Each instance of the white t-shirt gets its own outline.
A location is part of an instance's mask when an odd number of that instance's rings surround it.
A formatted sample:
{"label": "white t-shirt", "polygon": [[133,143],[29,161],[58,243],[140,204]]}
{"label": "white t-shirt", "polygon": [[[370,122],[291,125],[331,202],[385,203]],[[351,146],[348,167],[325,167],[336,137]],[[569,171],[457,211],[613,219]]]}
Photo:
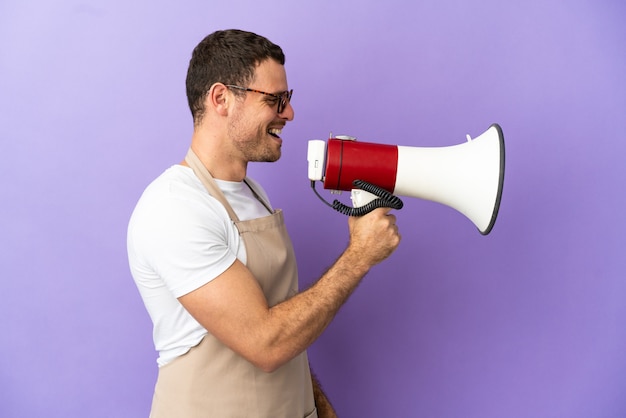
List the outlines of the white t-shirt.
{"label": "white t-shirt", "polygon": [[[210,195],[191,168],[176,164],[168,169],[148,186],[139,200],[129,222],[127,240],[128,257],[131,272],[154,326],[153,333],[155,348],[159,352],[158,365],[162,366],[199,343],[207,332],[183,307],[177,299],[209,282],[229,268],[236,258],[246,264],[245,246],[222,204]],[[258,200],[244,182],[230,182],[215,180],[240,220],[245,220],[268,216],[270,212]],[[270,201],[258,184],[248,179],[266,202]]]}

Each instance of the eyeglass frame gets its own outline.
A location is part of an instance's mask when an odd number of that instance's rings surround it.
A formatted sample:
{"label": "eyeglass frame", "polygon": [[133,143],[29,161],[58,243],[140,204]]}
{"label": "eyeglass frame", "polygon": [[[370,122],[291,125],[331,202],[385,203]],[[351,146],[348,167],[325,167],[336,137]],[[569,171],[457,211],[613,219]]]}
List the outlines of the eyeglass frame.
{"label": "eyeglass frame", "polygon": [[240,86],[234,85],[224,85],[228,88],[232,88],[248,92],[254,92],[262,94],[268,96],[272,97],[278,100],[277,103],[278,103],[277,112],[279,114],[283,112],[290,101],[293,93],[293,89],[277,94],[270,93],[258,90]]}

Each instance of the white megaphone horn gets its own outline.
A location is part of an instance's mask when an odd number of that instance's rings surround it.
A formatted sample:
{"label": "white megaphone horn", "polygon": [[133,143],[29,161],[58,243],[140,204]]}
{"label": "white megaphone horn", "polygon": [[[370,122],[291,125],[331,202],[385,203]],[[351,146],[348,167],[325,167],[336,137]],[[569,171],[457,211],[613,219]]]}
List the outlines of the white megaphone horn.
{"label": "white megaphone horn", "polygon": [[[352,191],[352,201],[354,208],[363,208],[369,205],[368,211],[375,207],[386,206],[384,202],[376,206],[383,193],[399,201],[399,208],[403,203],[393,195],[419,198],[444,204],[462,213],[473,222],[482,235],[486,235],[492,230],[497,217],[503,188],[505,159],[504,139],[501,127],[494,123],[487,131],[473,139],[467,136],[467,142],[458,145],[443,147],[410,147],[361,142],[351,137],[342,136],[332,137],[326,142],[322,140],[310,140],[308,144],[308,175],[314,189],[315,181],[323,181],[324,189]],[[334,207],[343,213],[361,215],[364,211],[347,211]],[[355,181],[365,182],[366,187],[355,187]],[[336,201],[334,205],[342,205]]]}

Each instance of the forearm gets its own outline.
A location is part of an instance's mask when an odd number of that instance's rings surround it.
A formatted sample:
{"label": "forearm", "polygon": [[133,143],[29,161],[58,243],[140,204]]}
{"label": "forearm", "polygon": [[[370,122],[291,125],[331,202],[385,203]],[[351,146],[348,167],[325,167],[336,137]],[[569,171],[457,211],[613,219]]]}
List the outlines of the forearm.
{"label": "forearm", "polygon": [[268,328],[272,336],[265,353],[273,353],[276,362],[281,364],[291,359],[311,345],[328,326],[339,310],[356,288],[371,267],[362,261],[357,251],[349,247],[314,285],[288,300],[270,308]]}
{"label": "forearm", "polygon": [[395,223],[395,216],[388,214],[388,209],[379,209],[361,218],[349,218],[350,230],[350,244],[329,270],[310,288],[288,300],[269,309],[269,327],[271,338],[268,345],[264,345],[266,349],[265,353],[274,353],[270,364],[281,365],[309,347],[327,327],[341,307],[356,288],[362,279],[372,267],[388,257],[401,241]]}

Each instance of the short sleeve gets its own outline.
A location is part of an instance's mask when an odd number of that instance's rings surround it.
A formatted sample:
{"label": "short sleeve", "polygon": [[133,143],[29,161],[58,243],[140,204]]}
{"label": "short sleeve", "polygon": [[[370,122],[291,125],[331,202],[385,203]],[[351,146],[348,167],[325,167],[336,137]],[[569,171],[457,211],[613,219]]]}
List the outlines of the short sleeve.
{"label": "short sleeve", "polygon": [[[133,251],[143,266],[153,271],[176,298],[184,295],[204,285],[227,270],[235,261],[237,254],[229,245],[233,239],[233,226],[226,212],[221,204],[207,194],[199,196],[188,195],[174,191],[170,192],[153,201],[148,197],[137,207],[132,220],[132,241]],[[149,288],[151,283],[141,283]]]}

